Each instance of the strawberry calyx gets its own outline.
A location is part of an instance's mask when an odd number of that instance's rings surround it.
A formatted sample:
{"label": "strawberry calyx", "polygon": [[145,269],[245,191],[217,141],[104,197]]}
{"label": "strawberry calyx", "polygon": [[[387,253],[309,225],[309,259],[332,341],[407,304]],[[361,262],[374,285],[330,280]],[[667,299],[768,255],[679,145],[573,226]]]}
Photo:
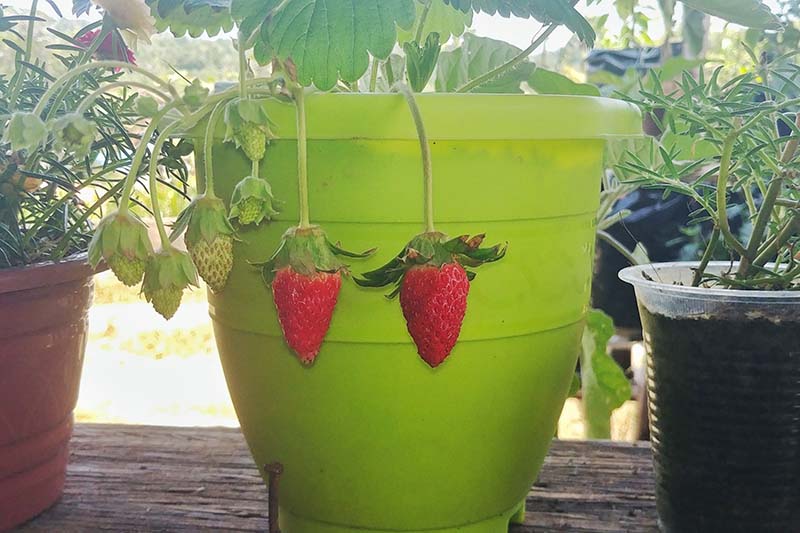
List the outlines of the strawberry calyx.
{"label": "strawberry calyx", "polygon": [[147,301],[152,304],[156,311],[166,319],[170,319],[175,313],[180,305],[184,289],[198,284],[196,269],[188,254],[170,246],[165,249],[161,249],[149,258],[144,273],[144,277],[141,291]]}
{"label": "strawberry calyx", "polygon": [[233,245],[237,237],[236,232],[227,217],[227,211],[222,200],[212,195],[204,194],[195,198],[192,202],[179,216],[173,228],[173,236],[178,235],[185,229],[184,241],[199,274],[213,292],[219,292],[223,290],[233,266]]}
{"label": "strawberry calyx", "polygon": [[88,248],[88,261],[92,267],[96,267],[104,259],[118,279],[128,286],[133,286],[140,282],[144,273],[146,263],[153,252],[147,227],[141,219],[129,211],[124,212],[117,210],[107,215],[99,222]]}
{"label": "strawberry calyx", "polygon": [[270,185],[266,180],[250,175],[241,180],[236,186],[232,194],[229,219],[238,221],[240,225],[244,226],[252,224],[257,225],[265,220],[269,220],[278,213],[275,207],[275,200]]}
{"label": "strawberry calyx", "polygon": [[236,230],[229,222],[226,209],[222,200],[218,197],[201,194],[194,199],[178,216],[173,226],[172,237],[180,235],[185,229],[186,233],[185,240],[188,246],[192,246],[203,240],[211,243],[218,235],[229,235],[235,238]]}
{"label": "strawberry calyx", "polygon": [[267,143],[276,137],[271,130],[272,124],[262,104],[258,101],[238,98],[228,103],[225,108],[224,120],[226,125],[225,142],[234,142],[237,147],[242,149],[251,161],[260,161],[264,156]]}
{"label": "strawberry calyx", "polygon": [[495,262],[503,258],[507,249],[507,243],[498,244],[487,248],[480,248],[486,234],[479,234],[471,237],[467,234],[452,239],[442,232],[434,231],[417,235],[406,245],[400,253],[382,267],[363,274],[361,278],[354,278],[355,283],[363,287],[383,287],[395,284],[394,290],[387,297],[392,298],[398,294],[403,278],[411,268],[428,265],[440,268],[446,264],[457,263],[464,267],[470,282],[477,274],[465,268],[475,268],[487,263]]}
{"label": "strawberry calyx", "polygon": [[267,262],[256,265],[262,268],[262,276],[266,284],[270,285],[278,271],[287,267],[302,275],[309,277],[319,272],[330,273],[342,273],[349,274],[347,266],[339,257],[361,258],[368,257],[374,253],[376,249],[371,249],[361,253],[350,252],[331,242],[324,231],[319,226],[313,225],[307,228],[295,227],[289,228],[284,234],[277,250]]}

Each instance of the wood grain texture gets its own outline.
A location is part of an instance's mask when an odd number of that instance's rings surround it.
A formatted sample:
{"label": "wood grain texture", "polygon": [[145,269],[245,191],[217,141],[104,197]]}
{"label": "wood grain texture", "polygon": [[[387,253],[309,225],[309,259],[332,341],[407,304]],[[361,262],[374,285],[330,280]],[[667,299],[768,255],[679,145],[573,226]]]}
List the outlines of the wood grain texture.
{"label": "wood grain texture", "polygon": [[[239,430],[217,428],[182,428],[85,424],[76,426],[65,493],[60,503],[22,528],[23,532],[124,531],[267,531],[267,501],[266,492]],[[554,441],[539,478],[528,496],[525,525],[510,527],[514,533],[584,532],[603,533],[657,532],[650,451],[648,444]]]}

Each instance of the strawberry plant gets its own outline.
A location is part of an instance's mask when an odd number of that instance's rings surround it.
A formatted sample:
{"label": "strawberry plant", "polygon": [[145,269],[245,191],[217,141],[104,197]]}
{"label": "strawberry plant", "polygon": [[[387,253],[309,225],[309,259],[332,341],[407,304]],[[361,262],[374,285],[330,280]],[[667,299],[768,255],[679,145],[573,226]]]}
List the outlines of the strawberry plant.
{"label": "strawberry plant", "polygon": [[[750,51],[756,70],[734,75],[719,66],[708,76],[702,72],[697,80],[685,72],[676,90],[665,90],[657,76],[652,89],[642,89],[640,98],[629,98],[648,113],[657,108],[668,110],[658,122],[665,134],[647,150],[627,153],[617,166],[617,171],[628,183],[663,190],[665,194],[682,194],[699,205],[695,218],[699,222],[710,222],[713,229],[692,280],[692,286],[771,290],[795,290],[800,278],[800,226],[797,209],[798,141],[798,99],[795,95],[800,91],[797,67],[783,62],[763,63]],[[747,213],[750,225],[744,235],[737,234],[730,222],[731,215],[736,209]],[[709,263],[715,258],[731,260],[731,266],[721,274],[709,271]],[[775,88],[762,84],[763,79],[771,80]]]}
{"label": "strawberry plant", "polygon": [[[365,274],[356,281],[367,288],[394,285],[411,335],[423,360],[435,367],[447,357],[458,339],[474,267],[503,258],[505,244],[481,249],[483,235],[451,238],[434,228],[431,157],[423,121],[413,94],[433,88],[441,92],[558,92],[566,80],[531,63],[529,57],[557,27],[566,26],[585,45],[592,46],[595,33],[571,0],[344,0],[336,3],[319,0],[103,0],[74,0],[76,15],[100,10],[104,19],[70,40],[78,53],[61,77],[35,79],[40,69],[30,67],[24,53],[19,63],[21,73],[7,85],[12,96],[20,95],[20,84],[32,78],[39,88],[23,95],[22,105],[10,105],[4,140],[16,157],[27,157],[22,181],[15,178],[18,165],[6,164],[6,188],[25,188],[26,178],[41,179],[31,165],[46,162],[49,169],[67,168],[42,155],[42,147],[61,152],[72,161],[98,161],[97,150],[104,150],[100,169],[88,164],[92,188],[113,171],[125,175],[81,215],[64,208],[65,218],[71,220],[51,259],[87,244],[92,265],[105,262],[126,285],[142,284],[142,293],[165,318],[175,313],[184,290],[196,283],[197,274],[213,292],[224,292],[234,264],[235,244],[280,213],[282,198],[274,198],[265,161],[272,140],[280,137],[263,103],[264,98],[290,103],[296,108],[300,221],[286,233],[278,249],[260,268],[271,289],[286,340],[303,362],[312,363],[326,334],[347,267],[340,258],[365,256],[345,251],[311,221],[308,196],[305,93],[316,91],[357,92],[398,91],[405,97],[418,132],[423,162],[425,228],[382,268]],[[178,35],[214,34],[236,28],[239,63],[239,81],[228,89],[211,94],[197,79],[180,87],[134,65],[124,40],[148,41],[154,30],[169,30]],[[177,173],[184,177],[185,142],[171,140],[201,130],[197,148],[199,191],[168,232],[158,206],[158,185]],[[476,12],[535,19],[544,26],[522,50],[500,41],[464,34]],[[215,190],[213,155],[214,133],[222,121],[225,141],[241,150],[250,162],[250,172],[239,180],[227,205]],[[127,133],[133,119],[111,121],[125,142],[109,142],[109,133],[94,127],[92,109],[111,103],[135,110],[149,119],[137,145]],[[148,194],[161,245],[152,248],[143,222],[133,208],[139,200],[134,188],[143,176],[149,178]],[[102,204],[113,198],[118,206],[98,221],[91,243],[87,242],[93,218]],[[12,237],[30,240],[45,223],[5,231]],[[724,15],[727,8],[696,0],[697,8],[706,3]],[[173,243],[182,235],[188,254]],[[20,203],[16,191],[5,202]],[[27,211],[16,206],[17,221]],[[49,216],[63,216],[58,209],[48,211]],[[123,145],[126,160],[115,153]],[[257,63],[266,75],[255,76]],[[33,26],[36,1],[28,25]],[[584,94],[595,94],[587,85]]]}

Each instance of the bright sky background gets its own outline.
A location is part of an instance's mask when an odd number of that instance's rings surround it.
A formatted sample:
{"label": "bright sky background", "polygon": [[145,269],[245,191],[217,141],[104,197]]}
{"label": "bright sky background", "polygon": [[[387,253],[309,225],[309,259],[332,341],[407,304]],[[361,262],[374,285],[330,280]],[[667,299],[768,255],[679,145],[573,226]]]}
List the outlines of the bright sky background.
{"label": "bright sky background", "polygon": [[[513,18],[509,20],[498,16],[490,16],[481,14],[474,17],[473,30],[479,35],[504,40],[522,48],[528,47],[532,37],[541,26],[538,22],[532,20]],[[608,12],[610,15],[607,23],[612,31],[618,30],[621,24],[613,7],[613,0],[603,0],[599,3],[587,8],[585,0],[581,0],[578,5],[578,9],[584,16],[591,17],[598,16]],[[570,38],[571,34],[566,28],[561,27],[555,31],[547,41],[547,47],[551,50],[563,47]],[[658,13],[657,0],[640,0],[640,9],[644,9],[651,18],[658,19]],[[0,4],[16,8],[29,9],[30,0],[0,0]],[[650,34],[657,43],[664,32],[661,23],[654,20],[651,24]],[[55,0],[66,16],[71,12],[72,0]],[[712,30],[719,30],[723,24],[721,20],[715,20],[712,24]],[[44,9],[50,9],[44,0],[40,0],[40,5]],[[766,5],[775,4],[775,0],[765,0]]]}

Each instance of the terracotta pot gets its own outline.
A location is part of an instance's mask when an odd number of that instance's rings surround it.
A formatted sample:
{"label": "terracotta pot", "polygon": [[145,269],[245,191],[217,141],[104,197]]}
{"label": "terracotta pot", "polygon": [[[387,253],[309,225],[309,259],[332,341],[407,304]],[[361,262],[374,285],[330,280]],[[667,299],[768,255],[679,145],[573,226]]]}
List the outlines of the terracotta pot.
{"label": "terracotta pot", "polygon": [[85,256],[55,264],[51,263],[10,270],[0,270],[0,531],[9,529],[28,520],[53,504],[61,496],[69,453],[68,443],[72,430],[72,413],[77,401],[82,364],[87,335],[87,314],[93,295],[92,269],[85,264]]}

